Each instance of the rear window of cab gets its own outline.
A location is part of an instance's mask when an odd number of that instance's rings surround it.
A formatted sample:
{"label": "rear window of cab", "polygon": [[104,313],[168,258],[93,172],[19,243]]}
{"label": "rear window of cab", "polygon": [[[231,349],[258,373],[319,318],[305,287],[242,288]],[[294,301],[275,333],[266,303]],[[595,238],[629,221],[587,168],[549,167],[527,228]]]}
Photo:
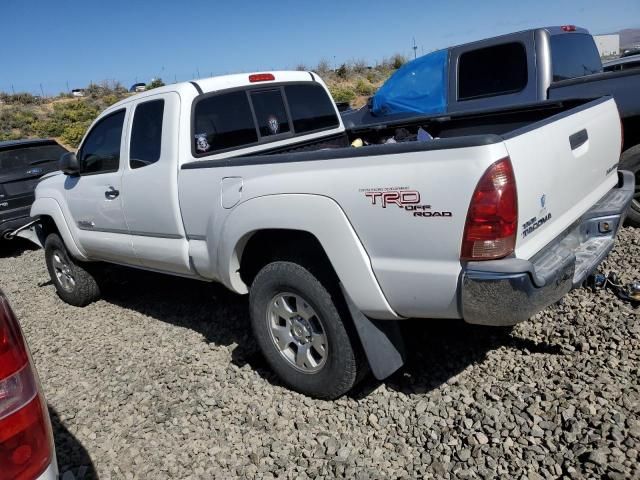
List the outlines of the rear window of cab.
{"label": "rear window of cab", "polygon": [[205,94],[197,98],[194,103],[192,118],[192,152],[195,157],[200,157],[231,150],[284,139],[338,127],[339,123],[333,102],[322,86],[316,83],[284,84],[235,90],[223,93]]}

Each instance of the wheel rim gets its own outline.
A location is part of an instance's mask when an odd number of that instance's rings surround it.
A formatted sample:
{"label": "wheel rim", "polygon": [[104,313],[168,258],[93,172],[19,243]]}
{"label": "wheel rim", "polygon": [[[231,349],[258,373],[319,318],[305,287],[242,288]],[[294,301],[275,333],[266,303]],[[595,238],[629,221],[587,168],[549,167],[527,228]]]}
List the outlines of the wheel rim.
{"label": "wheel rim", "polygon": [[71,292],[75,287],[76,283],[66,256],[59,250],[54,250],[52,254],[52,264],[55,276],[58,283],[65,291]]}
{"label": "wheel rim", "polygon": [[267,309],[267,326],[274,344],[281,355],[285,359],[296,369],[304,373],[316,373],[323,367],[326,362],[328,354],[328,342],[322,321],[313,308],[304,298],[299,295],[291,293],[280,293],[271,300]]}

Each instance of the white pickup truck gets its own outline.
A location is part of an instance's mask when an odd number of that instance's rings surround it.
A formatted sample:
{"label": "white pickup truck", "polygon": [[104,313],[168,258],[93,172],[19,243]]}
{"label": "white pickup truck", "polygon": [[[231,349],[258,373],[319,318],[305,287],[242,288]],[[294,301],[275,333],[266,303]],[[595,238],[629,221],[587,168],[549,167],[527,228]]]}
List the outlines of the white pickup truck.
{"label": "white pickup truck", "polygon": [[[60,298],[73,305],[84,306],[100,297],[96,273],[102,261],[223,284],[240,295],[249,293],[251,321],[255,337],[269,364],[290,387],[315,397],[334,398],[348,391],[369,367],[381,379],[401,367],[405,353],[397,320],[405,318],[447,318],[488,325],[514,325],[549,305],[585,280],[611,249],[624,212],[634,192],[633,175],[616,171],[621,149],[620,123],[614,99],[549,101],[516,108],[424,118],[419,117],[346,130],[323,81],[311,72],[275,72],[217,77],[171,85],[132,96],[108,108],[90,127],[77,152],[63,155],[59,172],[40,181],[30,215],[38,219],[36,230],[46,254],[47,266]],[[412,142],[421,127],[435,139]]]}

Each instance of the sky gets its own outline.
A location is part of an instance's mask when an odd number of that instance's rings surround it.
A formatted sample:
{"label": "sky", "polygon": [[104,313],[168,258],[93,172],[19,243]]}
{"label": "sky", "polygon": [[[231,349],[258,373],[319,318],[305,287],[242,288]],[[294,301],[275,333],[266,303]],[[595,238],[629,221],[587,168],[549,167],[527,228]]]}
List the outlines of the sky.
{"label": "sky", "polygon": [[398,52],[412,57],[413,37],[418,47],[418,55],[449,46],[538,26],[573,24],[587,28],[593,33],[606,33],[640,26],[640,0],[539,0],[527,2],[520,0],[455,0],[398,2],[369,0],[260,1],[170,0],[146,1],[0,0],[0,91],[56,94],[69,88],[80,88],[92,81],[118,80],[128,87],[136,81],[147,82],[158,76],[168,83],[229,73],[295,68],[302,63],[311,69],[323,58],[336,65],[361,58],[371,65]]}

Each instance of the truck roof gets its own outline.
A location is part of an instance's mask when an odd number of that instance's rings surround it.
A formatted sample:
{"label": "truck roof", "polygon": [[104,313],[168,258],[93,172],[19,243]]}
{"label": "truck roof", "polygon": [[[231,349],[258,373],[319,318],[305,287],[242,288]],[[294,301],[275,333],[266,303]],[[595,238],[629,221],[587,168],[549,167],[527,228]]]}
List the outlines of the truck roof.
{"label": "truck roof", "polygon": [[[132,101],[162,93],[173,92],[184,92],[191,95],[196,94],[208,93],[220,90],[243,87],[255,84],[266,85],[271,83],[292,82],[312,82],[321,79],[318,75],[308,71],[264,71],[260,72],[252,72],[217,76],[171,84],[138,93],[122,100],[109,107],[109,111],[116,109]],[[250,76],[271,74],[275,80],[267,80],[251,81]]]}
{"label": "truck roof", "polygon": [[498,40],[503,37],[512,36],[517,34],[521,34],[529,32],[542,31],[547,31],[551,36],[567,34],[574,34],[578,33],[583,34],[590,34],[587,29],[573,25],[566,25],[562,26],[550,26],[533,28],[515,32],[511,32],[506,34],[485,38],[448,47],[442,50],[449,50],[460,47],[472,45],[476,43],[481,43],[490,42],[494,40]]}

